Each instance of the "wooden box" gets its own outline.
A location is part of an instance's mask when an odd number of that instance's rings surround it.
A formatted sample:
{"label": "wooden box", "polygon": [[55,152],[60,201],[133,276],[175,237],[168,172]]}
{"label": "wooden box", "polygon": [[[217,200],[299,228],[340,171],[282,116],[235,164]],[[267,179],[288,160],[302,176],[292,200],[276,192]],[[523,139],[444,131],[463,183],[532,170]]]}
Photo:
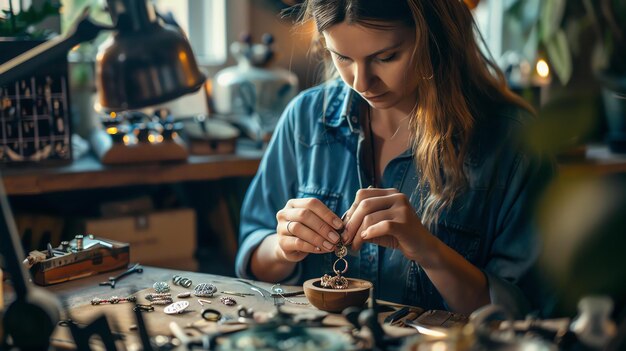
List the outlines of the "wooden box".
{"label": "wooden box", "polygon": [[91,219],[85,222],[85,233],[130,244],[130,262],[171,268],[189,268],[189,262],[193,262],[196,246],[196,217],[194,209],[177,209],[150,213],[143,215],[136,215],[112,218]]}

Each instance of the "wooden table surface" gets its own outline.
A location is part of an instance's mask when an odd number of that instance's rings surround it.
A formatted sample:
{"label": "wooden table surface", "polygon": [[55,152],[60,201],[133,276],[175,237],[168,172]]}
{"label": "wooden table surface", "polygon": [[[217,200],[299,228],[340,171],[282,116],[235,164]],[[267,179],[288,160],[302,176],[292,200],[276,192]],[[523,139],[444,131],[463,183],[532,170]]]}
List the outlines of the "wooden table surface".
{"label": "wooden table surface", "polygon": [[[199,283],[214,283],[218,290],[214,297],[206,299],[212,302],[201,307],[197,297],[183,299],[174,297],[174,301],[188,300],[190,304],[187,314],[169,315],[163,312],[164,306],[155,306],[155,311],[142,313],[151,336],[160,335],[171,336],[170,323],[174,322],[183,328],[195,325],[205,333],[211,333],[246,329],[246,325],[220,325],[214,322],[208,322],[201,320],[199,312],[204,308],[212,308],[218,310],[225,316],[236,318],[238,305],[255,310],[255,316],[260,315],[271,316],[276,310],[273,297],[262,297],[248,286],[234,278],[201,273],[187,272],[145,266],[143,273],[131,275],[121,280],[114,290],[108,286],[99,286],[99,282],[107,279],[109,275],[116,275],[124,270],[117,271],[45,287],[47,291],[54,293],[69,312],[62,319],[70,318],[83,327],[103,314],[107,316],[112,330],[126,336],[124,343],[126,347],[139,342],[136,332],[130,330],[131,325],[137,324],[129,303],[107,304],[92,306],[90,302],[92,298],[109,298],[113,296],[124,297],[130,295],[136,295],[139,303],[147,303],[145,295],[153,291],[152,286],[157,281],[165,281],[171,283],[174,274],[178,274],[193,280],[193,286]],[[323,317],[325,326],[335,327],[338,331],[349,324],[341,314],[333,314],[321,311],[311,305],[302,305],[284,301],[283,310],[298,316]],[[53,344],[60,348],[73,348],[72,337],[67,327],[58,326],[52,338]],[[414,335],[415,331],[411,329],[385,325],[385,331],[397,336]],[[227,306],[219,301],[222,296],[230,296],[238,302],[235,306]],[[399,306],[389,303],[384,309],[386,313],[378,315],[381,320]],[[251,296],[241,297],[224,294],[222,290],[255,294]],[[172,296],[189,289],[170,284]],[[293,302],[307,303],[307,298],[303,295],[288,298]],[[273,285],[261,282],[252,282],[256,285],[270,291]],[[282,286],[286,292],[301,290],[302,286]]]}

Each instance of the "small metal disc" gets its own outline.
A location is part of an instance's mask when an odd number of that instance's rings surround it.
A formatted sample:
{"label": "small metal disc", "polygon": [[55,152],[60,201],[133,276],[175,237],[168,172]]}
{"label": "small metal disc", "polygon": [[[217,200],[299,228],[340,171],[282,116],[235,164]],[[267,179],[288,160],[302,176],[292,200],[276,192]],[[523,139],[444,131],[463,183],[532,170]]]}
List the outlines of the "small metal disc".
{"label": "small metal disc", "polygon": [[179,301],[169,305],[164,308],[164,312],[167,314],[177,314],[181,313],[189,306],[189,302],[187,301]]}

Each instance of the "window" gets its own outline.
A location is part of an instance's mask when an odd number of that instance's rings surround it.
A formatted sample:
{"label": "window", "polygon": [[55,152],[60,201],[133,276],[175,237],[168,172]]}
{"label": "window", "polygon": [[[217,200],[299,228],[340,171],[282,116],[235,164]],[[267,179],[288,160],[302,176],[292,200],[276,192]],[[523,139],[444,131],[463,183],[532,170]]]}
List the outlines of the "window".
{"label": "window", "polygon": [[484,39],[489,51],[496,61],[498,60],[502,54],[502,26],[504,7],[501,0],[497,0],[495,1],[481,1],[478,6],[473,12],[477,24]]}
{"label": "window", "polygon": [[31,0],[20,0],[22,1],[14,0],[0,0],[0,11],[5,11],[3,10],[9,11],[10,7],[10,5],[12,5],[14,13],[19,13],[21,10],[20,6],[23,6],[27,10],[30,6],[32,2]]}
{"label": "window", "polygon": [[194,52],[200,64],[207,65],[219,65],[224,63],[227,59],[226,30],[226,0],[205,0],[201,1],[191,0],[182,1],[162,0],[155,0],[157,10],[161,13],[171,12],[176,20],[188,37]]}

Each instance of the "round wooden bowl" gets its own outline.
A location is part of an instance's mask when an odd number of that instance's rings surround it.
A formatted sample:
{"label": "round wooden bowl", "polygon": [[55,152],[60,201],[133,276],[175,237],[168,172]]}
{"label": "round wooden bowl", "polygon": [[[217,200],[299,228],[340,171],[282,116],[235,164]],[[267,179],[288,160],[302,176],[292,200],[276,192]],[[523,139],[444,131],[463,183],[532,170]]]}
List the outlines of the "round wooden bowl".
{"label": "round wooden bowl", "polygon": [[352,278],[347,278],[349,284],[347,289],[328,289],[320,286],[320,278],[316,278],[304,281],[303,288],[305,295],[311,304],[321,310],[331,312],[339,312],[348,307],[359,307],[363,306],[369,296],[369,291],[372,286],[371,282],[365,280]]}

